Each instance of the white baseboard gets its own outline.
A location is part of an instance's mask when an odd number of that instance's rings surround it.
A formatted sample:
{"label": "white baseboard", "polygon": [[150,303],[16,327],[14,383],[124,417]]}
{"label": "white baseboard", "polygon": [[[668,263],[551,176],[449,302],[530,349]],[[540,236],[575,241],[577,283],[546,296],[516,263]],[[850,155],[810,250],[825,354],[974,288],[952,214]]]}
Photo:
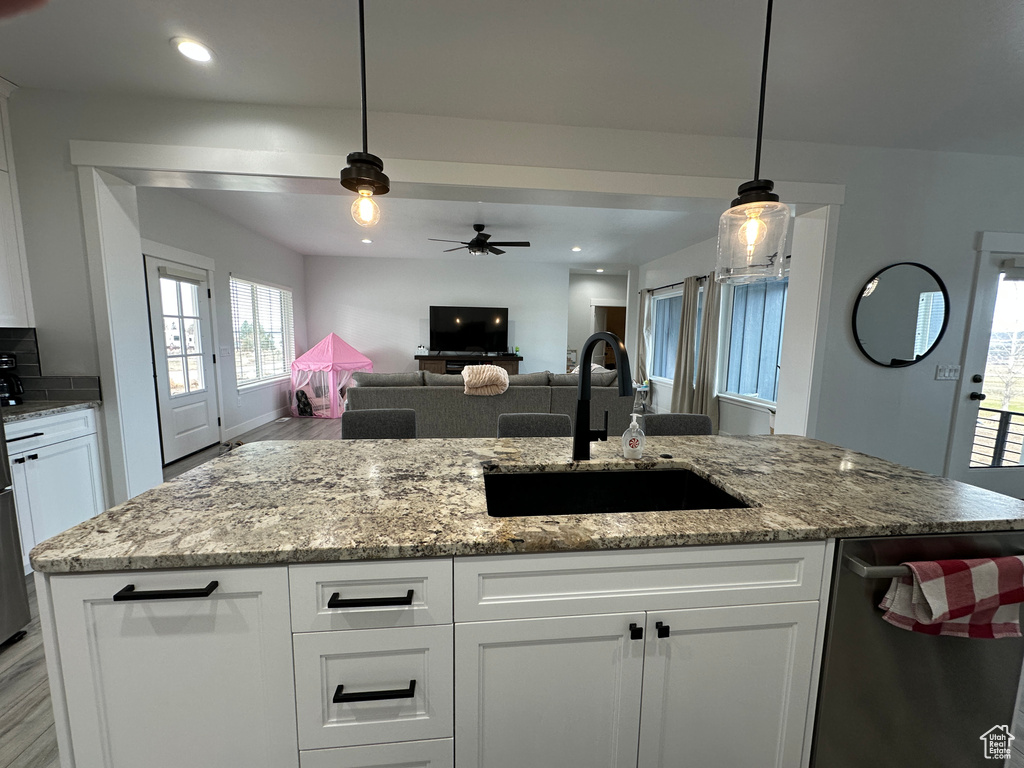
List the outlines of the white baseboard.
{"label": "white baseboard", "polygon": [[251,430],[255,429],[283,416],[290,416],[290,408],[286,406],[274,411],[266,413],[235,426],[224,429],[222,436],[222,441],[225,442],[233,439]]}

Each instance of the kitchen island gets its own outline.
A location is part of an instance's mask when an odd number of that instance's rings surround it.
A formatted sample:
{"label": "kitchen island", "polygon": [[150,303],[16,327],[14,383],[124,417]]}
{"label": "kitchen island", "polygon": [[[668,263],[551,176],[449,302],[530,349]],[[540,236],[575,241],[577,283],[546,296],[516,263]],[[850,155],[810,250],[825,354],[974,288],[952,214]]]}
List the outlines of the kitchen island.
{"label": "kitchen island", "polygon": [[[451,766],[456,744],[459,768],[523,765],[676,765],[681,748],[699,765],[806,766],[834,538],[1024,529],[1023,502],[797,436],[649,438],[647,460],[627,463],[611,444],[596,443],[591,462],[569,463],[570,439],[271,442],[246,445],[43,543],[33,551],[63,765],[285,765],[312,768],[398,765]],[[486,516],[483,473],[517,471],[577,471],[688,468],[749,506],[729,509],[497,518]]]}

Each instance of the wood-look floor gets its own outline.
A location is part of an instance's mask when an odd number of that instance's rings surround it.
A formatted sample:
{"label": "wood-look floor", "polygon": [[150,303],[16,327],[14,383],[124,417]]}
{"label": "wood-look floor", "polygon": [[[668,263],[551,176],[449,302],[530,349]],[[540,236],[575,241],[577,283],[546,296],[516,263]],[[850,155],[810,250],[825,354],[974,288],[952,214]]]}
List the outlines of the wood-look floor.
{"label": "wood-look floor", "polygon": [[[59,762],[50,695],[46,673],[37,603],[33,581],[29,577],[28,586],[32,620],[26,628],[27,636],[0,652],[0,768],[59,768]],[[243,443],[265,440],[340,439],[340,420],[285,418],[243,434],[235,442]],[[165,480],[177,476],[219,455],[226,449],[218,445],[187,457],[165,468]]]}

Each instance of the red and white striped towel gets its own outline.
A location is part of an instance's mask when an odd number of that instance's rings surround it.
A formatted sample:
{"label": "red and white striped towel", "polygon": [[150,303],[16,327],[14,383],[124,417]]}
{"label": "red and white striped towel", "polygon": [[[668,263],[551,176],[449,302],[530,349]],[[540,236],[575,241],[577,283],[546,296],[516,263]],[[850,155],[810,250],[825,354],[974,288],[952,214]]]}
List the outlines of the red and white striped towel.
{"label": "red and white striped towel", "polygon": [[882,618],[897,627],[926,634],[978,638],[1021,637],[1019,603],[1024,602],[1024,557],[992,558],[928,561],[902,563],[910,568],[912,575],[894,578],[879,607],[886,611]]}

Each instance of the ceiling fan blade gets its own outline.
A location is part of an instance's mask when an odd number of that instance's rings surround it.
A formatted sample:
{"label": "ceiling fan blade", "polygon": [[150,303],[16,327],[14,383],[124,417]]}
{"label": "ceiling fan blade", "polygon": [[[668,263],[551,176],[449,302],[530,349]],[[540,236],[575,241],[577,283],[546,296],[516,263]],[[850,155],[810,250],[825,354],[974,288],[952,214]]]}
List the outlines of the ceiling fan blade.
{"label": "ceiling fan blade", "polygon": [[502,255],[506,253],[504,250],[492,246],[488,246],[488,249],[491,254],[498,255]]}
{"label": "ceiling fan blade", "polygon": [[530,241],[510,241],[508,242],[498,242],[489,244],[493,246],[516,247],[530,247]]}
{"label": "ceiling fan blade", "polygon": [[[461,247],[450,249],[446,250],[442,253],[446,253],[464,249],[468,247],[469,246],[459,246]],[[450,241],[448,242],[452,242],[454,241]]]}
{"label": "ceiling fan blade", "polygon": [[475,239],[482,240],[486,242],[492,236],[489,234],[481,231],[477,235]]}
{"label": "ceiling fan blade", "polygon": [[430,241],[440,242],[459,243],[463,245],[468,245],[468,243],[464,241],[445,240],[432,238],[426,238]]}

